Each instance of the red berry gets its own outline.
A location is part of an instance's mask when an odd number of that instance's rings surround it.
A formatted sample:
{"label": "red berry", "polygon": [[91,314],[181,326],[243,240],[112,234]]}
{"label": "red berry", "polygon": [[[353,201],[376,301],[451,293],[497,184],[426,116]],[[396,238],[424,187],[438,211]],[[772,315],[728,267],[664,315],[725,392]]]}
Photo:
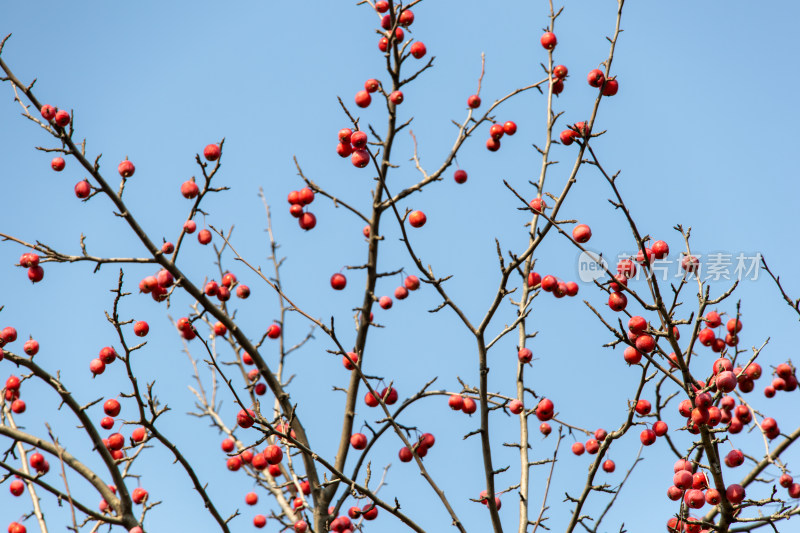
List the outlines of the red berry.
{"label": "red berry", "polygon": [[615,462],[609,459],[604,462],[602,466],[603,470],[608,473],[613,473],[615,470]]}
{"label": "red berry", "polygon": [[351,436],[350,441],[352,447],[357,450],[362,450],[366,448],[367,443],[367,439],[365,435],[361,433],[356,433]]}
{"label": "red berry", "polygon": [[569,129],[561,131],[560,138],[561,143],[567,146],[572,144],[575,138],[579,136],[579,134],[572,130]]}
{"label": "red berry", "polygon": [[401,300],[406,299],[409,293],[407,289],[403,286],[399,286],[395,289],[394,294],[396,299]]}
{"label": "red berry", "polygon": [[47,120],[51,120],[55,117],[56,113],[56,109],[52,106],[46,104],[42,106],[40,111],[43,118]]}
{"label": "red berry", "polygon": [[646,429],[641,432],[640,436],[640,440],[643,445],[647,446],[652,445],[655,441],[656,437],[655,432],[651,429]]}
{"label": "red berry", "polygon": [[582,455],[584,453],[585,449],[584,444],[580,442],[575,442],[574,444],[573,442],[571,449],[574,454],[578,456]]}
{"label": "red berry", "polygon": [[613,292],[609,297],[608,304],[611,309],[618,312],[624,310],[627,305],[627,298],[624,293],[618,292]]}
{"label": "red berry", "polygon": [[187,234],[191,234],[195,232],[196,230],[196,223],[192,220],[187,220],[184,224],[183,228],[184,230]]}
{"label": "red berry", "polygon": [[553,76],[557,78],[562,79],[566,77],[568,72],[568,70],[566,66],[562,65],[558,65],[554,67],[553,72]]}
{"label": "red berry", "polygon": [[77,198],[82,199],[88,198],[91,193],[91,187],[90,183],[86,180],[82,180],[77,183],[74,188],[75,193]]}
{"label": "red berry", "polygon": [[404,282],[404,286],[411,291],[417,290],[420,286],[420,281],[418,277],[413,275],[410,275],[405,278]]}
{"label": "red berry", "polygon": [[618,81],[615,79],[611,80],[607,80],[604,85],[601,93],[605,96],[613,96],[617,94],[619,86]]}
{"label": "red berry", "polygon": [[352,151],[351,160],[352,164],[358,168],[364,168],[369,164],[370,160],[370,155],[368,151],[364,149],[361,149]]}
{"label": "red berry", "polygon": [[250,294],[250,290],[248,286],[244,285],[238,285],[236,291],[237,298],[244,299],[248,298]]}
{"label": "red berry", "polygon": [[409,9],[404,9],[400,14],[398,21],[399,24],[403,26],[408,26],[413,23],[414,19],[414,13]]}
{"label": "red berry", "polygon": [[199,188],[195,181],[189,180],[184,182],[181,186],[181,192],[182,196],[188,199],[192,199],[196,197],[199,193]]}
{"label": "red berry", "polygon": [[541,44],[545,49],[549,50],[553,50],[557,44],[557,40],[555,34],[551,32],[547,32],[542,35],[540,40]]}
{"label": "red berry", "polygon": [[479,96],[477,95],[472,95],[468,98],[467,102],[469,107],[474,109],[479,107],[481,104],[481,100]]}
{"label": "red berry", "polygon": [[346,278],[343,274],[339,273],[335,273],[330,280],[331,287],[335,290],[341,290],[345,288],[347,282]]}
{"label": "red berry", "polygon": [[39,342],[33,339],[30,339],[24,343],[23,347],[23,351],[29,356],[33,356],[37,354],[39,350]]}
{"label": "red berry", "polygon": [[128,178],[132,176],[135,171],[135,167],[132,162],[127,159],[123,161],[118,165],[118,171],[120,175],[124,178]]}
{"label": "red berry", "polygon": [[268,330],[267,332],[267,336],[272,339],[276,339],[280,337],[281,332],[281,328],[280,325],[276,324],[272,324]]}
{"label": "red berry", "polygon": [[218,144],[208,144],[204,149],[204,157],[209,161],[216,161],[221,155],[221,150]]}
{"label": "red berry", "polygon": [[198,234],[198,240],[200,244],[206,245],[210,243],[212,239],[212,235],[210,231],[206,229],[204,229],[199,231]]}
{"label": "red berry", "polygon": [[500,124],[493,124],[490,128],[490,135],[492,139],[499,140],[503,136],[505,132],[503,126]]}
{"label": "red berry", "polygon": [[254,425],[255,419],[254,421],[255,413],[251,410],[240,410],[237,416],[237,424],[241,427],[246,429],[251,427]]}
{"label": "red berry", "polygon": [[355,101],[356,105],[362,108],[365,108],[369,106],[371,102],[371,97],[369,92],[365,90],[361,90],[356,93],[355,97]]}
{"label": "red berry", "polygon": [[605,81],[605,77],[602,71],[598,69],[594,69],[589,72],[587,79],[590,86],[595,87],[601,87]]}
{"label": "red berry", "polygon": [[65,160],[60,157],[56,157],[52,159],[51,164],[51,168],[55,171],[59,172],[63,170],[65,167]]}
{"label": "red berry", "polygon": [[90,370],[94,375],[98,375],[103,373],[105,369],[105,363],[99,359],[93,359],[90,363]]}
{"label": "red berry", "polygon": [[455,171],[454,176],[453,176],[456,183],[462,184],[466,182],[467,180],[467,175],[466,171],[460,169]]}
{"label": "red berry", "polygon": [[313,190],[307,187],[303,187],[299,192],[300,202],[304,205],[310,204],[314,201],[315,195]]}
{"label": "red berry", "polygon": [[[343,356],[343,363],[344,367],[348,370],[353,370],[354,366],[353,363],[358,364],[359,358],[358,354],[354,352],[348,352],[347,356],[350,358]],[[352,364],[351,362],[352,359]]]}
{"label": "red berry", "polygon": [[553,94],[558,95],[563,92],[564,87],[564,83],[561,79],[557,79],[555,80],[551,80],[550,83],[551,89]]}
{"label": "red berry", "polygon": [[457,394],[452,394],[449,399],[448,402],[449,407],[453,410],[462,410],[464,403],[464,398]]}
{"label": "red berry", "polygon": [[404,98],[402,91],[396,90],[389,95],[389,99],[393,104],[398,105],[403,102]]}
{"label": "red berry", "polygon": [[388,40],[386,37],[382,37],[379,41],[379,48],[382,52],[386,52],[388,49]]}
{"label": "red berry", "polygon": [[139,443],[144,441],[146,437],[146,429],[142,427],[138,427],[132,431],[131,437],[133,441]]}
{"label": "red berry", "polygon": [[[370,79],[365,82],[364,86],[366,91],[370,93],[373,93],[379,90],[380,84],[379,80],[375,79]],[[351,131],[348,129],[340,131],[340,142],[344,143],[348,141],[342,138],[342,132],[347,131]]]}
{"label": "red berry", "polygon": [[552,430],[551,426],[547,422],[543,422],[540,426],[539,429],[542,434],[546,437],[550,434]]}
{"label": "red berry", "polygon": [[354,132],[351,136],[351,142],[354,148],[359,149],[366,147],[368,139],[367,134],[361,130]]}
{"label": "red berry", "polygon": [[69,124],[71,120],[71,116],[66,110],[60,110],[55,113],[54,120],[57,125],[61,127],[65,127]]}
{"label": "red berry", "polygon": [[417,228],[422,227],[426,223],[427,219],[426,215],[421,211],[414,211],[409,214],[408,219],[409,223],[412,227]]}
{"label": "red berry", "polygon": [[119,415],[121,409],[121,405],[119,403],[116,399],[108,399],[104,404],[104,411],[108,416],[115,417]]}
{"label": "red berry", "polygon": [[411,55],[416,58],[419,59],[425,56],[427,51],[425,45],[420,41],[416,41],[411,45],[410,50]]}
{"label": "red berry", "polygon": [[499,149],[501,145],[500,141],[493,138],[489,138],[486,142],[486,148],[490,151],[494,152],[498,150],[500,150]]}
{"label": "red berry", "polygon": [[663,421],[657,421],[653,426],[653,430],[656,436],[659,437],[663,436],[667,433],[668,429],[668,425]]}
{"label": "red berry", "polygon": [[379,299],[379,304],[381,308],[385,309],[389,309],[391,308],[393,303],[392,299],[388,296],[381,296]]}
{"label": "red berry", "polygon": [[377,12],[381,13],[385,13],[389,8],[389,3],[384,0],[380,0],[376,2],[374,6]]}
{"label": "red berry", "polygon": [[662,259],[666,257],[669,252],[669,247],[667,243],[663,241],[655,241],[652,246],[652,250],[656,259]]}
{"label": "red berry", "polygon": [[575,241],[579,243],[585,243],[589,241],[592,235],[591,229],[588,225],[584,224],[580,224],[574,228],[572,233]]}
{"label": "red berry", "polygon": [[139,321],[134,324],[134,333],[136,336],[143,337],[147,335],[149,331],[149,326],[147,322],[143,321]]}
{"label": "red berry", "polygon": [[503,128],[506,135],[512,136],[516,133],[517,129],[517,125],[512,121],[508,121],[503,124]]}

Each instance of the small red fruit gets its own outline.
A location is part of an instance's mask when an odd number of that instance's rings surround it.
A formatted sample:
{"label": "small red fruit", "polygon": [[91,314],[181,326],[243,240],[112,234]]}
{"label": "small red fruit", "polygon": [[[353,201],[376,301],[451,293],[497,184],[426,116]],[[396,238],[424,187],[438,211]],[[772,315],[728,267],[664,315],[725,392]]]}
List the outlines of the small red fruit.
{"label": "small red fruit", "polygon": [[399,24],[403,26],[408,26],[412,24],[414,20],[414,16],[413,12],[409,9],[404,9],[400,14],[398,21]]}
{"label": "small red fruit", "polygon": [[591,230],[589,226],[585,224],[580,224],[574,228],[572,233],[575,241],[579,243],[585,243],[589,241],[592,235]]}
{"label": "small red fruit", "polygon": [[276,339],[280,337],[281,332],[281,328],[280,325],[276,324],[272,324],[269,328],[267,332],[267,336],[272,339]]}
{"label": "small red fruit", "polygon": [[416,41],[411,45],[410,50],[411,55],[416,58],[419,59],[425,56],[427,51],[425,45],[421,41]]}
{"label": "small red fruit", "polygon": [[486,148],[490,151],[494,152],[500,149],[501,144],[499,140],[493,138],[489,138],[486,142]]}
{"label": "small red fruit", "polygon": [[[380,84],[379,80],[375,79],[368,79],[364,85],[366,92],[373,93],[379,90]],[[342,132],[349,132],[351,131],[347,128],[340,131],[339,138],[340,142],[344,143],[348,142],[347,138],[342,138]]]}
{"label": "small red fruit", "polygon": [[615,470],[615,462],[609,459],[604,462],[602,466],[603,470],[608,473],[613,473]]}
{"label": "small red fruit", "polygon": [[351,143],[355,149],[360,149],[366,147],[368,139],[367,134],[363,131],[360,130],[355,132],[351,136]]}
{"label": "small red fruit", "polygon": [[316,225],[316,218],[314,214],[309,212],[305,212],[299,217],[298,221],[301,228],[307,231],[313,229]]}
{"label": "small red fruit", "polygon": [[210,243],[212,239],[212,235],[210,231],[206,229],[205,229],[198,231],[198,240],[200,244],[205,245],[209,244]]}
{"label": "small red fruit", "polygon": [[409,294],[408,289],[407,289],[403,286],[399,286],[395,289],[394,294],[395,298],[399,300],[403,300],[403,299],[407,298],[408,294]]}
{"label": "small red fruit", "polygon": [[60,110],[55,113],[54,120],[57,125],[61,127],[65,127],[69,124],[71,120],[71,116],[66,110]]}
{"label": "small red fruit", "polygon": [[139,337],[145,337],[149,332],[149,326],[147,322],[143,321],[139,321],[134,324],[134,334]]}
{"label": "small red fruit", "polygon": [[469,397],[465,397],[463,400],[463,404],[462,411],[463,412],[470,415],[476,412],[477,408],[477,405],[473,398]]}
{"label": "small red fruit", "polygon": [[91,193],[91,187],[90,183],[86,180],[82,180],[77,183],[74,188],[75,193],[77,198],[82,199],[88,198]]}
{"label": "small red fruit", "polygon": [[120,175],[124,178],[128,178],[132,176],[135,172],[135,168],[134,164],[130,161],[126,159],[126,160],[122,161],[118,166],[118,171]]}
{"label": "small red fruit", "polygon": [[604,85],[601,93],[605,96],[613,96],[617,94],[619,86],[618,81],[615,79],[611,80],[607,80]]}
{"label": "small red fruit", "polygon": [[453,176],[456,183],[462,184],[466,182],[467,180],[467,175],[466,171],[460,169],[455,171],[454,176]]}
{"label": "small red fruit", "polygon": [[345,276],[340,273],[335,273],[330,280],[331,287],[335,290],[343,290],[346,286],[347,281]]}
{"label": "small red fruit", "polygon": [[601,87],[605,81],[605,77],[602,71],[598,69],[594,69],[589,72],[587,79],[590,86],[595,87]]}
{"label": "small red fruit", "polygon": [[396,90],[389,95],[389,99],[393,104],[398,105],[402,103],[404,99],[404,95],[403,95],[402,91]]}
{"label": "small red fruit", "polygon": [[361,433],[356,433],[351,436],[350,441],[352,447],[357,450],[362,450],[366,448],[367,443],[367,439],[365,435]]}
{"label": "small red fruit", "polygon": [[39,342],[33,339],[30,339],[24,343],[23,347],[23,351],[29,356],[33,356],[37,354],[39,350]]}
{"label": "small red fruit", "polygon": [[40,111],[43,118],[47,120],[51,120],[55,117],[56,113],[56,109],[52,106],[46,104],[42,106]]}
{"label": "small red fruit", "polygon": [[656,259],[662,259],[666,257],[669,252],[669,248],[668,244],[664,241],[659,240],[659,241],[654,242],[651,248],[653,252]]}
{"label": "small red fruit", "polygon": [[199,188],[195,181],[189,180],[184,182],[181,186],[181,193],[184,198],[191,199],[195,198],[199,193]]}
{"label": "small red fruit", "polygon": [[426,223],[427,219],[426,215],[421,211],[412,211],[408,217],[409,223],[412,227],[417,228],[422,227]]}
{"label": "small red fruit", "polygon": [[464,403],[464,398],[457,394],[452,394],[449,399],[448,402],[449,407],[453,410],[462,410]]}
{"label": "small red fruit", "polygon": [[105,363],[99,359],[93,359],[90,363],[90,370],[94,375],[98,375],[103,373],[105,369]]}
{"label": "small red fruit", "polygon": [[573,442],[571,449],[573,453],[574,454],[578,456],[582,455],[584,453],[585,449],[584,444],[580,442],[575,442],[574,444]]}
{"label": "small red fruit", "polygon": [[371,98],[370,93],[365,90],[361,90],[356,93],[355,97],[355,101],[356,105],[362,108],[365,108],[369,106],[371,102]]}
{"label": "small red fruit", "polygon": [[393,303],[392,299],[388,296],[381,296],[378,302],[381,308],[385,309],[389,309],[392,307]]}
{"label": "small red fruit", "polygon": [[542,36],[540,40],[541,44],[545,49],[549,50],[553,50],[557,43],[557,39],[554,33],[550,32],[545,32]]}
{"label": "small red fruit", "polygon": [[369,164],[370,160],[370,155],[368,151],[364,149],[360,149],[358,150],[354,150],[351,155],[351,160],[352,164],[358,168],[364,168]]}
{"label": "small red fruit", "polygon": [[255,419],[254,421],[255,413],[251,410],[245,410],[241,409],[237,415],[237,424],[241,427],[245,429],[252,427],[254,425]]}
{"label": "small red fruit", "polygon": [[478,108],[481,104],[481,100],[479,96],[477,95],[472,95],[468,98],[467,102],[469,107],[474,109]]}
{"label": "small red fruit", "polygon": [[60,157],[56,157],[52,159],[51,164],[51,168],[55,171],[59,172],[63,170],[65,167],[65,160]]}
{"label": "small red fruit", "polygon": [[532,354],[531,350],[525,347],[526,348],[521,348],[518,352],[518,358],[521,363],[525,364],[529,363],[532,359]]}
{"label": "small red fruit", "polygon": [[507,121],[503,124],[503,128],[506,135],[512,136],[516,133],[517,129],[517,126],[515,122],[511,121]]}
{"label": "small red fruit", "polygon": [[204,157],[209,161],[216,161],[221,155],[221,150],[218,144],[208,144],[204,149]]}
{"label": "small red fruit", "polygon": [[568,73],[568,70],[566,66],[562,65],[558,65],[554,67],[553,72],[553,76],[557,78],[562,79],[566,77]]}
{"label": "small red fruit", "polygon": [[193,220],[189,220],[184,223],[183,227],[184,231],[188,234],[193,234],[196,230],[196,224]]}
{"label": "small red fruit", "polygon": [[627,298],[624,293],[618,292],[614,292],[609,296],[608,303],[609,307],[614,311],[618,312],[624,310],[627,305]]}
{"label": "small red fruit", "polygon": [[115,399],[108,399],[104,404],[104,412],[109,416],[114,417],[118,416],[121,410],[121,406],[119,402]]}

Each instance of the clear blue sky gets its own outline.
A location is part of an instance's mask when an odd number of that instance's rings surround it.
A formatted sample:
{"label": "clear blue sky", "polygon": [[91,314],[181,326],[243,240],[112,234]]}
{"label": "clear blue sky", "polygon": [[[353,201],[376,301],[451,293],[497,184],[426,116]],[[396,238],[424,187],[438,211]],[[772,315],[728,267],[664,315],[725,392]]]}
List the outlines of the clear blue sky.
{"label": "clear blue sky", "polygon": [[[272,206],[275,233],[285,257],[284,287],[311,315],[335,319],[346,342],[353,343],[351,309],[360,304],[363,277],[350,271],[345,292],[330,291],[330,274],[366,260],[361,221],[319,198],[311,207],[318,219],[317,229],[305,234],[288,214],[287,193],[302,186],[292,162],[293,154],[316,183],[366,210],[373,176],[335,155],[336,131],[348,125],[335,96],[350,104],[366,78],[385,79],[373,11],[354,2],[120,3],[15,3],[4,6],[0,34],[14,33],[2,56],[24,81],[37,77],[36,94],[44,102],[75,110],[78,138],[86,137],[88,154],[103,153],[102,170],[110,176],[126,155],[138,168],[125,193],[129,207],[155,238],[173,240],[189,208],[178,192],[180,183],[198,172],[192,158],[207,144],[226,137],[221,183],[232,189],[207,201],[208,223],[224,227],[235,224],[234,243],[252,262],[266,267],[265,217],[257,192],[262,186]],[[620,80],[620,94],[603,102],[596,125],[609,132],[593,144],[608,170],[622,170],[619,186],[642,230],[682,249],[674,224],[692,227],[692,248],[700,253],[763,254],[794,296],[800,296],[795,226],[799,187],[792,126],[798,123],[795,22],[800,10],[794,2],[703,4],[681,2],[628,2],[612,71]],[[544,97],[530,92],[501,107],[496,118],[516,121],[520,129],[496,154],[485,151],[486,129],[470,140],[457,162],[470,173],[466,185],[454,184],[451,175],[405,204],[428,213],[428,225],[413,233],[418,254],[441,275],[454,274],[447,289],[473,320],[482,316],[498,284],[494,237],[515,251],[527,242],[523,226],[527,220],[501,182],[505,178],[530,197],[540,158],[530,145],[543,143]],[[435,66],[405,91],[400,117],[412,117],[424,166],[435,169],[454,141],[453,119],[464,119],[466,98],[475,91],[482,51],[488,57],[481,95],[485,103],[541,78],[546,55],[538,41],[547,13],[546,2],[438,1],[420,3],[412,31],[436,57]],[[0,246],[0,322],[41,341],[40,364],[60,372],[81,402],[117,394],[122,375],[116,366],[100,379],[89,380],[88,361],[116,338],[104,317],[118,272],[106,266],[95,275],[89,265],[45,265],[45,281],[32,287],[16,264],[23,248],[3,242]],[[81,204],[71,192],[83,176],[72,160],[60,175],[49,170],[50,156],[33,149],[53,142],[20,115],[9,84],[0,86],[1,231],[75,254],[83,232],[90,253],[106,256],[144,253],[103,197]],[[563,418],[580,426],[613,428],[621,421],[639,373],[602,345],[611,339],[581,300],[603,307],[603,292],[582,283],[579,298],[556,300],[544,293],[535,302],[531,328],[540,332],[530,345],[537,359],[529,374],[532,389],[553,399]],[[437,375],[436,388],[458,389],[457,375],[477,385],[475,345],[452,313],[426,314],[440,302],[432,290],[423,290],[375,317],[387,328],[370,331],[369,374],[387,376],[406,396]],[[165,419],[167,431],[197,465],[224,514],[243,509],[234,530],[248,531],[253,511],[242,502],[250,482],[226,471],[218,437],[203,421],[183,416],[194,400],[186,387],[191,370],[163,306],[134,294],[123,305],[126,316],[150,321],[152,333],[137,365],[142,381],[155,380],[158,397],[174,409]],[[437,442],[425,461],[472,532],[490,527],[486,509],[468,501],[484,489],[478,439],[461,440],[479,421],[449,411],[443,398],[420,404],[400,420],[436,434]],[[565,112],[558,127],[586,118],[595,95],[584,76],[608,55],[606,37],[613,29],[616,2],[569,1],[558,23],[557,62],[568,66],[571,75],[555,107]],[[289,372],[298,374],[290,389],[320,451],[331,456],[338,440],[340,394],[330,391],[349,377],[319,334],[317,340],[291,358]],[[793,356],[798,322],[764,274],[743,283],[721,311],[735,312],[735,300],[741,297],[746,347],[771,339],[761,361],[765,369]],[[666,498],[674,461],[663,442],[656,442],[600,530],[643,530],[665,521],[678,507]],[[152,497],[166,502],[148,515],[149,530],[214,530],[213,523],[182,473],[157,449],[136,467]],[[606,201],[611,193],[599,174],[585,167],[561,215],[592,225],[592,248],[612,257],[635,248],[624,220]],[[397,462],[398,438],[390,435],[372,459],[374,466],[392,463],[382,497],[399,497],[404,509],[431,531],[448,531],[449,519],[413,466]],[[54,396],[36,384],[22,390],[30,412],[21,417],[29,430],[43,434],[45,419],[61,429],[70,452],[87,459],[86,442],[67,415],[56,416]],[[570,455],[566,438],[551,492],[551,528],[563,529],[567,514],[563,492],[578,493],[589,459]],[[254,275],[235,268],[254,296],[238,305],[243,326],[255,337],[277,316],[277,299]],[[576,250],[554,234],[537,255],[537,271],[577,280]],[[512,467],[496,482],[499,489],[514,484],[519,458],[498,444],[516,439],[516,421],[494,416],[495,465]],[[490,389],[513,392],[515,336],[510,336],[492,351]],[[788,431],[799,423],[793,397],[760,398],[764,377],[751,396]],[[417,180],[409,138],[403,133],[394,151],[393,192]],[[393,223],[384,223],[383,270],[413,269]],[[216,273],[211,251],[189,241],[180,265],[199,280]],[[611,449],[619,471],[606,479],[617,483],[638,449],[637,430]],[[576,151],[557,146],[548,191],[559,190]],[[0,490],[0,524],[19,518],[18,501]],[[375,102],[359,116],[383,132],[385,110]],[[516,526],[516,496],[507,493],[501,515],[508,530]],[[554,440],[533,436],[533,459],[550,456]],[[289,342],[303,337],[308,324],[292,315],[286,327]],[[544,470],[533,469],[531,500],[539,506]],[[760,438],[738,435],[733,443],[758,455]],[[125,270],[129,290],[152,269],[132,267]],[[177,297],[168,312],[174,319],[187,313],[190,300]],[[395,519],[383,515],[371,529],[402,531]],[[512,319],[512,307],[505,305],[493,324],[495,332]],[[46,516],[66,520],[66,513],[45,496]],[[598,494],[585,509],[595,516],[608,500]],[[391,294],[400,277],[380,283],[381,294]],[[357,420],[376,418],[359,402]],[[226,397],[225,412],[231,424],[235,409]],[[686,315],[697,306],[687,289]],[[712,283],[712,294],[720,294],[728,284]],[[0,380],[13,370],[0,362]],[[711,368],[711,353],[703,348],[701,357]]]}

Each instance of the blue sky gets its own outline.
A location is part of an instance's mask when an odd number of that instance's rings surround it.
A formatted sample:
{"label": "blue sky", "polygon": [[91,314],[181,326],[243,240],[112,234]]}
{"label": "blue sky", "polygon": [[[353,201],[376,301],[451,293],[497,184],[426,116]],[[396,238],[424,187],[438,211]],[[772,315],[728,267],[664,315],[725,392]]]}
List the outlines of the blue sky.
{"label": "blue sky", "polygon": [[[285,195],[301,186],[291,156],[315,182],[366,211],[373,177],[336,156],[336,132],[349,124],[335,97],[350,105],[366,78],[385,79],[373,11],[350,2],[116,3],[93,1],[69,6],[50,1],[5,6],[0,33],[13,33],[2,56],[23,81],[37,77],[36,94],[43,101],[76,111],[77,133],[110,176],[127,155],[138,167],[126,190],[126,202],[153,237],[174,239],[189,207],[178,193],[180,183],[198,172],[192,158],[207,144],[226,138],[220,181],[232,190],[208,199],[208,224],[235,227],[233,243],[252,262],[266,267],[265,215],[257,193],[262,187],[273,209],[274,229],[286,261],[283,273],[287,292],[315,317],[335,317],[345,341],[353,343],[351,309],[359,304],[364,280],[357,270],[348,272],[348,287],[340,293],[329,290],[330,274],[365,261],[362,222],[320,198],[311,206],[319,225],[306,234],[289,215]],[[799,73],[792,66],[798,5],[790,2],[705,4],[683,2],[627,3],[612,71],[620,82],[619,94],[602,102],[596,125],[609,132],[592,143],[607,169],[621,172],[619,187],[642,231],[682,249],[674,224],[692,228],[692,248],[701,254],[764,255],[792,295],[800,296],[795,228],[798,187],[792,128],[800,118],[795,96]],[[544,97],[531,91],[500,107],[498,120],[515,120],[520,130],[496,154],[485,151],[486,127],[468,142],[457,163],[470,174],[466,185],[454,184],[450,169],[445,180],[410,198],[405,206],[426,211],[429,223],[412,234],[418,255],[440,275],[454,275],[447,288],[471,319],[481,318],[498,284],[494,237],[507,249],[524,247],[526,218],[502,184],[504,178],[531,197],[540,159],[530,144],[543,142]],[[427,1],[416,7],[412,32],[436,58],[435,66],[405,91],[400,118],[412,118],[424,166],[435,169],[454,142],[452,119],[463,120],[466,98],[475,92],[482,51],[488,60],[481,95],[485,103],[541,78],[546,54],[537,42],[548,15],[546,2]],[[0,230],[28,241],[39,240],[67,253],[77,253],[81,232],[92,254],[131,256],[144,252],[102,197],[83,205],[73,196],[73,185],[84,176],[72,160],[60,175],[49,170],[50,156],[32,148],[53,143],[21,116],[9,84],[0,86],[0,158],[3,162]],[[40,364],[60,372],[84,402],[118,393],[121,373],[90,381],[87,362],[115,338],[104,317],[118,272],[106,266],[96,275],[88,265],[45,265],[45,281],[32,287],[16,264],[23,248],[0,244],[1,324],[41,341]],[[531,388],[553,399],[565,419],[580,426],[613,428],[621,420],[639,372],[623,364],[620,351],[601,347],[611,338],[581,300],[603,307],[603,292],[581,283],[579,298],[556,300],[544,293],[534,303]],[[452,313],[427,314],[440,300],[426,288],[375,316],[387,328],[370,331],[370,373],[394,380],[403,396],[437,375],[436,389],[457,390],[456,376],[477,384],[475,345]],[[122,306],[129,316],[150,321],[152,333],[137,365],[143,380],[155,380],[159,397],[174,409],[165,421],[172,436],[197,463],[225,514],[242,507],[236,530],[248,530],[253,509],[243,509],[248,481],[226,471],[218,437],[203,421],[182,416],[193,404],[186,384],[192,370],[163,307],[135,293]],[[472,531],[490,527],[484,507],[468,501],[483,489],[478,440],[461,440],[479,422],[449,411],[441,397],[412,408],[402,420],[438,436],[426,462]],[[588,115],[595,95],[584,76],[606,57],[616,3],[570,0],[557,24],[556,62],[569,66],[570,76],[555,109],[565,111],[557,130]],[[333,455],[341,419],[339,394],[330,391],[349,377],[320,334],[290,361],[294,394],[320,451]],[[794,353],[797,320],[762,273],[757,280],[745,280],[721,311],[732,313],[741,298],[746,346],[759,346],[769,337],[761,366],[783,362]],[[604,519],[608,530],[638,530],[678,510],[665,496],[672,475],[665,443],[656,443],[623,491],[620,505]],[[140,464],[143,485],[166,503],[150,512],[149,529],[214,529],[185,476],[156,448]],[[612,257],[635,248],[624,218],[607,203],[611,191],[596,170],[584,168],[561,214],[592,226],[591,248]],[[392,463],[382,495],[400,497],[403,508],[433,532],[447,529],[449,518],[413,467],[396,461],[399,440],[392,435],[373,457],[373,465]],[[31,384],[25,423],[31,431],[42,432],[45,419],[61,430],[69,450],[87,456],[86,443],[67,416],[57,417],[53,396]],[[243,326],[255,337],[278,315],[275,294],[227,257],[228,264],[254,290],[251,299],[238,303]],[[570,456],[567,436],[551,491],[551,528],[564,528],[563,493],[579,491],[589,459]],[[537,271],[577,280],[577,252],[565,239],[552,235],[537,254]],[[516,365],[512,335],[492,351],[490,389],[511,393]],[[387,221],[381,269],[414,271],[394,224]],[[392,191],[417,181],[409,136],[402,134],[396,146]],[[211,252],[190,239],[180,265],[199,280],[217,273]],[[798,424],[786,395],[754,401],[788,430]],[[555,147],[548,191],[560,190],[575,153],[574,147]],[[608,480],[618,482],[639,448],[634,431],[610,451],[619,468]],[[498,445],[496,464],[512,466],[497,486],[512,486],[518,458]],[[515,439],[516,422],[495,416],[496,443]],[[18,519],[14,501],[5,489],[0,492],[0,522]],[[383,132],[385,110],[375,102],[359,116]],[[291,316],[285,330],[290,341],[302,338],[308,327],[300,316]],[[506,528],[516,526],[515,495],[507,493],[501,513]],[[554,440],[532,437],[536,459],[551,455]],[[130,266],[125,277],[130,289],[152,269]],[[177,297],[168,312],[174,319],[187,313],[190,300]],[[533,469],[532,502],[540,502],[543,472]],[[757,454],[760,439],[739,435],[734,443]],[[514,318],[506,304],[493,323],[494,332]],[[400,523],[384,515],[374,527],[400,532]],[[597,495],[586,509],[595,514],[607,501]],[[46,499],[47,516],[67,517]],[[400,276],[378,286],[390,295]],[[687,288],[684,313],[697,309]],[[376,418],[359,403],[358,420]],[[729,283],[712,283],[712,295],[724,292]],[[712,354],[703,349],[700,356],[711,368]],[[0,380],[13,370],[0,362]],[[228,418],[236,411],[225,401]]]}

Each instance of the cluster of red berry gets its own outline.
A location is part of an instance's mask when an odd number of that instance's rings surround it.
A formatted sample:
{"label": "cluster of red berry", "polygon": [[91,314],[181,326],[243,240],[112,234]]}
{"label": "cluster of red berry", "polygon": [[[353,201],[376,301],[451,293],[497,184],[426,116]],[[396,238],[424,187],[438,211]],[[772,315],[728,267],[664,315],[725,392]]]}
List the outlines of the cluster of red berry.
{"label": "cluster of red berry", "polygon": [[490,137],[486,142],[486,147],[489,151],[496,152],[501,147],[500,139],[505,135],[513,136],[517,130],[516,124],[512,121],[508,121],[503,124],[496,123],[491,126],[489,131]]}
{"label": "cluster of red berry", "polygon": [[[238,471],[243,467],[252,469],[257,473],[266,470],[272,478],[277,478],[283,475],[281,464],[284,455],[280,446],[273,444],[268,445],[262,453],[248,448],[230,456],[237,447],[242,448],[244,447],[232,438],[225,438],[221,444],[221,449],[229,456],[226,462],[227,469],[231,471]],[[254,420],[254,412],[241,410],[237,416],[237,423],[242,427],[252,427]],[[307,497],[311,492],[310,483],[306,480],[300,480],[297,491]],[[245,495],[245,504],[252,506],[258,504],[258,495],[254,492],[250,492]],[[264,515],[258,514],[253,517],[253,523],[256,528],[263,528],[266,524],[267,520]],[[293,499],[293,507],[296,511],[307,506],[303,497],[299,495]],[[282,433],[289,431],[288,424],[281,423],[276,426],[276,430]],[[296,526],[301,522],[306,526],[300,528],[304,532],[308,525],[301,521],[295,524],[296,531],[300,532]],[[290,430],[290,434],[294,439],[294,431]]]}
{"label": "cluster of red berry", "polygon": [[37,283],[43,279],[44,272],[42,268],[39,264],[40,258],[38,254],[30,252],[28,253],[23,253],[20,258],[19,262],[19,266],[23,267],[28,269],[28,278],[33,283]]}
{"label": "cluster of red berry", "polygon": [[428,451],[435,443],[435,437],[430,433],[423,433],[420,437],[417,443],[413,444],[411,448],[404,446],[399,450],[398,455],[401,462],[410,462],[413,458],[413,454],[416,453],[421,459],[427,455]]}
{"label": "cluster of red berry", "polygon": [[306,187],[298,191],[291,191],[288,196],[288,201],[290,204],[290,214],[294,217],[298,219],[299,226],[306,231],[313,229],[316,225],[316,218],[314,214],[308,211],[303,210],[304,206],[311,204],[314,200],[315,196],[314,192],[310,188]]}

